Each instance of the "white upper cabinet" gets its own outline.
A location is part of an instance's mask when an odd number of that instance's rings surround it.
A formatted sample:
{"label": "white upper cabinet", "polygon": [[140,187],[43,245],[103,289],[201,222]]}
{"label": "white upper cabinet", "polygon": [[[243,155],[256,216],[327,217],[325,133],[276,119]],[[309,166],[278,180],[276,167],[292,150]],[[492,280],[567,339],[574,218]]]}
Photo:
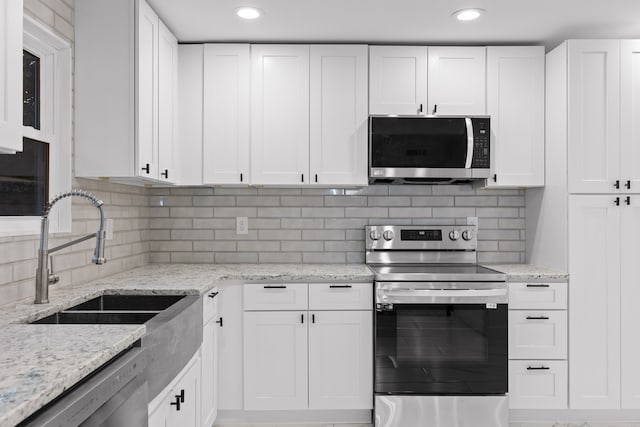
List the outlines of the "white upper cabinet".
{"label": "white upper cabinet", "polygon": [[158,54],[158,157],[159,179],[163,181],[176,182],[177,172],[176,168],[177,164],[174,160],[174,150],[176,143],[177,130],[178,88],[178,44],[175,37],[163,22],[159,21]]}
{"label": "white upper cabinet", "polygon": [[[250,46],[246,44],[206,44],[204,48],[204,93],[203,164],[203,184],[248,184],[250,180],[249,169],[250,144],[249,111],[250,89]],[[278,137],[270,133],[268,137]],[[279,83],[269,82],[269,84],[283,84]]]}
{"label": "white upper cabinet", "polygon": [[368,129],[367,92],[368,88],[367,69],[367,45],[315,45],[310,47],[310,171],[312,184],[329,185],[367,185],[367,153]]}
{"label": "white upper cabinet", "polygon": [[[176,182],[177,175],[173,170],[173,145],[176,133],[177,42],[145,0],[117,0],[106,2],[98,0],[84,0],[76,4],[75,15],[76,47],[75,52],[75,167],[77,176],[90,178],[107,177],[116,181],[134,183],[157,182]],[[158,163],[163,162],[162,171]]]}
{"label": "white upper cabinet", "polygon": [[23,109],[22,78],[23,23],[23,0],[0,0],[0,128],[0,153],[14,153],[22,150],[22,113]]}
{"label": "white upper cabinet", "polygon": [[[628,206],[615,206],[616,195],[578,195],[569,197],[569,233],[571,237],[569,251],[569,272],[573,286],[570,291],[569,322],[571,329],[569,335],[569,357],[570,371],[569,384],[570,408],[575,409],[620,409],[621,356],[620,311],[621,306],[620,279],[620,258],[621,254],[620,237],[621,214]],[[637,254],[635,247],[632,253]]]}
{"label": "white upper cabinet", "polygon": [[251,55],[251,182],[263,185],[286,185],[309,183],[309,46],[299,45],[253,45]]}
{"label": "white upper cabinet", "polygon": [[640,122],[638,118],[640,114],[640,40],[622,40],[620,53],[621,57],[621,122],[621,133],[620,137],[621,145],[621,162],[620,169],[621,188],[623,192],[640,192]]}
{"label": "white upper cabinet", "polygon": [[543,46],[521,46],[517,47],[487,47],[487,113],[491,118],[491,130],[492,154],[491,158],[492,176],[487,182],[487,187],[532,187],[544,185],[544,131],[545,51]]}
{"label": "white upper cabinet", "polygon": [[401,114],[408,115],[424,114],[428,102],[427,93],[428,87],[427,82],[428,48],[417,46],[370,46],[369,51],[370,72],[369,91],[369,113],[373,115]]}
{"label": "white upper cabinet", "polygon": [[486,115],[485,87],[486,47],[430,47],[428,53],[428,103],[426,113],[442,115]]}
{"label": "white upper cabinet", "polygon": [[569,127],[568,142],[569,193],[608,193],[616,191],[621,179],[620,162],[621,151],[620,136],[620,40],[570,40],[568,44],[568,81],[569,87],[568,98],[568,123]]}

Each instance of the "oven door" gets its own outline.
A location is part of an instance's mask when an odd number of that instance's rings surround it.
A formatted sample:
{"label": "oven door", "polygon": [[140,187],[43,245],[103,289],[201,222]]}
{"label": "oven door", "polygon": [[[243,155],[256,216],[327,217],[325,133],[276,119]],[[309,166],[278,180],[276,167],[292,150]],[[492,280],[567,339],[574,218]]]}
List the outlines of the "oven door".
{"label": "oven door", "polygon": [[375,358],[375,394],[428,395],[497,395],[508,393],[508,340],[507,329],[508,315],[506,303],[476,303],[378,303],[376,315]]}

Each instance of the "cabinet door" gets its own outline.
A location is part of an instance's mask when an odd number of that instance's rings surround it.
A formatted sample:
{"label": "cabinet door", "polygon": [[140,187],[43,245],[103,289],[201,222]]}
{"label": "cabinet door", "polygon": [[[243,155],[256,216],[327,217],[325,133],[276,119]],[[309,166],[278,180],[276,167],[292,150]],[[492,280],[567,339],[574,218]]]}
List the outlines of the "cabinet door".
{"label": "cabinet door", "polygon": [[137,94],[135,98],[136,106],[136,139],[137,151],[136,155],[137,165],[136,175],[147,178],[157,179],[159,175],[157,166],[158,156],[158,129],[157,125],[158,109],[158,56],[159,22],[158,16],[144,0],[138,0],[137,4],[138,10],[136,32],[136,84]]}
{"label": "cabinet door", "polygon": [[249,182],[249,139],[250,135],[249,122],[250,53],[249,44],[206,44],[204,50],[204,101],[203,180],[205,184],[241,184]]}
{"label": "cabinet door", "polygon": [[526,360],[522,361],[515,361],[509,360],[509,409],[567,409],[567,373],[567,361]]}
{"label": "cabinet door", "polygon": [[621,47],[621,154],[621,169],[620,176],[623,192],[629,192],[640,193],[640,124],[638,120],[640,113],[640,40],[621,40]]}
{"label": "cabinet door", "polygon": [[640,409],[640,341],[638,335],[638,325],[640,325],[640,287],[638,281],[640,270],[638,242],[640,238],[640,196],[630,196],[630,206],[625,205],[622,209],[621,244],[621,344],[622,409]]}
{"label": "cabinet door", "polygon": [[201,351],[201,365],[202,369],[201,378],[201,422],[203,427],[211,427],[217,416],[218,402],[218,358],[217,354],[218,342],[218,332],[219,324],[215,321],[220,319],[216,317],[208,322],[203,327],[203,341]]}
{"label": "cabinet door", "polygon": [[428,79],[428,90],[429,94],[427,112],[428,114],[451,115],[486,115],[486,64],[486,47],[430,47],[428,57],[429,68]]}
{"label": "cabinet door", "polygon": [[615,196],[586,195],[569,197],[569,272],[571,279],[571,289],[569,299],[569,323],[571,329],[569,335],[570,390],[570,408],[575,409],[620,409],[620,236],[620,218],[624,207],[614,205]]}
{"label": "cabinet door", "polygon": [[178,80],[178,45],[175,35],[159,20],[158,61],[158,155],[159,179],[166,182],[176,182],[177,174],[174,162],[174,146],[176,139],[177,109],[178,99],[177,94]]}
{"label": "cabinet door", "polygon": [[304,184],[309,183],[309,46],[295,45],[252,45],[251,50],[252,72],[251,99],[251,183],[263,185],[279,185]]}
{"label": "cabinet door", "polygon": [[218,410],[241,410],[243,406],[243,300],[243,290],[240,284],[229,283],[218,285],[219,295],[219,319],[221,323],[217,323],[218,331],[218,364],[219,372],[218,387],[224,392],[218,395]]}
{"label": "cabinet door", "polygon": [[509,310],[509,359],[567,359],[567,311]]}
{"label": "cabinet door", "polygon": [[180,406],[173,404],[169,410],[166,423],[167,427],[200,427],[200,388],[201,360],[199,356],[173,389],[173,396],[169,396],[170,402],[175,403],[180,399]]}
{"label": "cabinet door", "polygon": [[182,185],[203,185],[203,179],[203,66],[203,45],[197,44],[183,44],[178,46],[179,60],[179,66],[178,77],[179,81],[178,94],[178,111],[179,115],[178,124],[178,134],[179,148],[175,150],[176,158],[178,165],[179,178],[178,183]]}
{"label": "cabinet door", "polygon": [[311,321],[309,328],[309,409],[373,409],[373,372],[372,313],[368,311],[310,311]]}
{"label": "cabinet door", "polygon": [[536,187],[544,185],[544,128],[545,52],[543,46],[530,46],[526,47],[487,47],[487,114],[491,116],[492,168],[493,179],[487,181],[488,186]]}
{"label": "cabinet door", "polygon": [[427,100],[427,59],[428,51],[427,47],[413,46],[370,46],[369,51],[370,72],[369,91],[369,114],[405,114],[410,115],[421,114],[426,111]]}
{"label": "cabinet door", "polygon": [[326,185],[366,185],[368,181],[367,166],[368,119],[367,102],[367,46],[313,45],[310,49],[310,165],[311,183]]}
{"label": "cabinet door", "polygon": [[22,86],[23,14],[23,0],[0,0],[0,41],[0,98],[3,102],[0,102],[0,153],[13,153],[22,150],[22,119],[23,103]]}
{"label": "cabinet door", "polygon": [[614,182],[621,179],[620,170],[620,40],[569,40],[568,57],[569,68],[568,75],[569,96],[568,119],[569,124],[568,137],[568,155],[569,193],[609,193],[615,191]]}
{"label": "cabinet door", "polygon": [[307,318],[307,312],[297,311],[293,312],[244,312],[244,410],[277,410],[306,409],[308,405]]}

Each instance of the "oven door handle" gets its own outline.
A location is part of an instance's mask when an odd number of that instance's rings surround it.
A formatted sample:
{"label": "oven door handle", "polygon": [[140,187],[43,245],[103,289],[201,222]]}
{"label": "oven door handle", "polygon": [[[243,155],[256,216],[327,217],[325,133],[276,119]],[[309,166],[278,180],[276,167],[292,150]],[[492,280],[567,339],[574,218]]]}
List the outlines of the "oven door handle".
{"label": "oven door handle", "polygon": [[465,166],[466,169],[470,169],[472,165],[473,156],[474,148],[474,139],[473,126],[471,118],[467,117],[466,116],[465,120],[467,135],[467,150]]}
{"label": "oven door handle", "polygon": [[450,289],[441,290],[437,289],[413,290],[377,290],[377,303],[408,304],[435,303],[507,303],[508,299],[508,290],[506,289],[476,289],[478,290],[462,289],[458,290]]}

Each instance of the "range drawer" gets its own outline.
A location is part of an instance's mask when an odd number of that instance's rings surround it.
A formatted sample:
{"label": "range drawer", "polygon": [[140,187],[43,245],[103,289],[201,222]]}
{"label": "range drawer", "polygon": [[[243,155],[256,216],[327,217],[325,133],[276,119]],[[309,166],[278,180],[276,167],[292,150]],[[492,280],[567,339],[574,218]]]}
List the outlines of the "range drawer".
{"label": "range drawer", "polygon": [[373,310],[373,287],[371,283],[355,283],[351,284],[339,283],[313,283],[309,285],[309,309],[314,310]]}
{"label": "range drawer", "polygon": [[306,283],[266,284],[256,284],[253,283],[244,285],[244,310],[268,311],[275,310],[308,310],[308,286]]}
{"label": "range drawer", "polygon": [[203,325],[213,318],[218,312],[219,291],[217,287],[215,287],[203,294]]}
{"label": "range drawer", "polygon": [[536,309],[541,310],[558,309],[563,310],[567,308],[567,283],[509,283],[509,309]]}
{"label": "range drawer", "polygon": [[566,361],[517,360],[519,361],[509,361],[509,409],[566,409],[568,404],[568,367]]}
{"label": "range drawer", "polygon": [[509,311],[509,359],[567,359],[567,311],[549,311],[523,310],[521,311]]}

